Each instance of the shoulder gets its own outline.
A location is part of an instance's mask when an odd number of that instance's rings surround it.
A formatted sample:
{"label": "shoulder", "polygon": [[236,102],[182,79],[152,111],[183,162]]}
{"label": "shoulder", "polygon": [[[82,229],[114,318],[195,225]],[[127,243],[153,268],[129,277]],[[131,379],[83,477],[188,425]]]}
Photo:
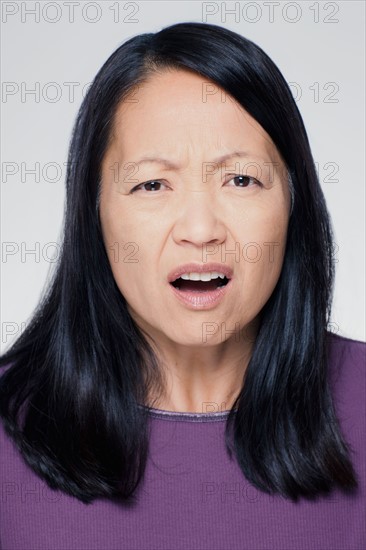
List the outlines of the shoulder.
{"label": "shoulder", "polygon": [[338,349],[341,347],[349,351],[361,353],[365,359],[366,342],[350,338],[350,337],[343,336],[337,333],[328,332],[328,342],[330,346]]}
{"label": "shoulder", "polygon": [[328,367],[331,383],[337,387],[341,382],[344,389],[347,388],[354,391],[359,390],[365,390],[365,385],[358,388],[358,384],[362,384],[366,379],[366,342],[357,340],[336,334],[330,332],[327,340],[328,348]]}
{"label": "shoulder", "polygon": [[336,414],[341,424],[342,430],[352,448],[358,451],[360,457],[364,457],[364,451],[366,444],[366,343],[358,340],[333,334],[328,337],[328,360],[329,386],[331,391]]}
{"label": "shoulder", "polygon": [[[330,333],[327,340],[328,346],[328,370],[330,383],[333,388],[335,393],[338,398],[348,399],[365,396],[366,376],[366,343],[358,340],[336,334]],[[362,403],[358,400],[359,407]]]}

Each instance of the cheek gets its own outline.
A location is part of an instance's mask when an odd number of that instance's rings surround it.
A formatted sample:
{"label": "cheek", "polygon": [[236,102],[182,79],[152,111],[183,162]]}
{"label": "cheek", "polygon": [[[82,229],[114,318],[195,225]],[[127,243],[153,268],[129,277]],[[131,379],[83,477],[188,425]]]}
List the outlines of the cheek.
{"label": "cheek", "polygon": [[[244,214],[237,217],[235,221],[240,230],[240,237],[243,244],[253,243],[260,247],[263,253],[269,247],[263,243],[274,243],[276,249],[281,249],[286,240],[288,223],[288,216],[287,209],[283,201],[276,201],[269,202],[269,199],[267,203],[263,201],[261,204],[252,204],[247,207]],[[252,255],[256,256],[253,250]]]}
{"label": "cheek", "polygon": [[111,209],[110,211],[105,211],[100,215],[103,238],[112,273],[115,281],[120,291],[123,295],[127,302],[137,306],[146,289],[146,292],[152,291],[146,281],[152,261],[153,250],[150,233],[146,231],[143,224],[137,223],[136,219],[129,222],[126,215],[122,217],[121,213]]}
{"label": "cheek", "polygon": [[279,278],[282,268],[286,246],[287,230],[287,220],[286,216],[280,216],[272,214],[248,222],[243,230],[245,238],[241,240],[240,251],[241,272],[243,276],[243,290],[249,299],[257,301],[259,306],[264,304],[270,296]]}
{"label": "cheek", "polygon": [[131,262],[132,264],[136,263],[142,235],[140,234],[141,230],[141,225],[135,220],[131,222],[125,212],[113,205],[102,205],[100,211],[100,219],[103,238],[104,243],[109,259],[118,264]]}
{"label": "cheek", "polygon": [[106,251],[114,278],[121,291],[123,290],[122,287],[129,276],[129,270],[134,264],[129,263],[133,260],[133,245],[134,239],[130,237],[124,226],[118,221],[122,218],[112,209],[101,208],[100,213],[100,218],[103,240]]}

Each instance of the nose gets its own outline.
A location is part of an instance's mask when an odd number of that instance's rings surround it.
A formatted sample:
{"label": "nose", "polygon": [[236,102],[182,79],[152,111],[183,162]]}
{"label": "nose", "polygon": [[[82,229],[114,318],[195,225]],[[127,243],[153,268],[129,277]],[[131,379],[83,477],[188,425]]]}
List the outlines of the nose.
{"label": "nose", "polygon": [[178,244],[189,243],[199,247],[207,243],[219,245],[225,241],[227,234],[227,230],[225,222],[211,194],[206,190],[196,190],[186,191],[184,198],[181,197],[178,206],[178,214],[176,217],[172,233],[174,241]]}

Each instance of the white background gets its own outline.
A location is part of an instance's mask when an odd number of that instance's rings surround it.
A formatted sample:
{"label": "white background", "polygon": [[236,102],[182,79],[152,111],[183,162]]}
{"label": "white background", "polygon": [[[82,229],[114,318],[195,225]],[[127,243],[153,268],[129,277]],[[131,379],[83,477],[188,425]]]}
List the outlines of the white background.
{"label": "white background", "polygon": [[[4,352],[31,317],[54,265],[52,261],[57,249],[47,243],[60,243],[65,194],[66,159],[71,130],[83,97],[83,91],[112,52],[130,37],[147,32],[156,32],[165,26],[184,21],[207,22],[224,26],[254,41],[271,57],[289,83],[304,121],[335,231],[337,267],[331,329],[347,337],[365,341],[365,109],[365,3],[361,1],[333,2],[116,2],[80,2],[73,3],[74,15],[66,2],[2,2],[2,57],[1,224],[2,255],[1,260],[1,345]],[[40,181],[36,183],[34,174],[27,173],[38,161]]]}

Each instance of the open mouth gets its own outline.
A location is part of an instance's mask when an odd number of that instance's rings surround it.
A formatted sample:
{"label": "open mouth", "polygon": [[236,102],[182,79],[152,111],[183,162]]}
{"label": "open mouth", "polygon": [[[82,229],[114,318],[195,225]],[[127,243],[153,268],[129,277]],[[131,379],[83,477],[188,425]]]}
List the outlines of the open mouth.
{"label": "open mouth", "polygon": [[219,277],[217,279],[213,279],[209,281],[196,281],[186,280],[179,278],[169,284],[182,291],[197,292],[206,292],[215,290],[220,287],[225,286],[229,281],[229,279],[225,277],[223,279]]}

